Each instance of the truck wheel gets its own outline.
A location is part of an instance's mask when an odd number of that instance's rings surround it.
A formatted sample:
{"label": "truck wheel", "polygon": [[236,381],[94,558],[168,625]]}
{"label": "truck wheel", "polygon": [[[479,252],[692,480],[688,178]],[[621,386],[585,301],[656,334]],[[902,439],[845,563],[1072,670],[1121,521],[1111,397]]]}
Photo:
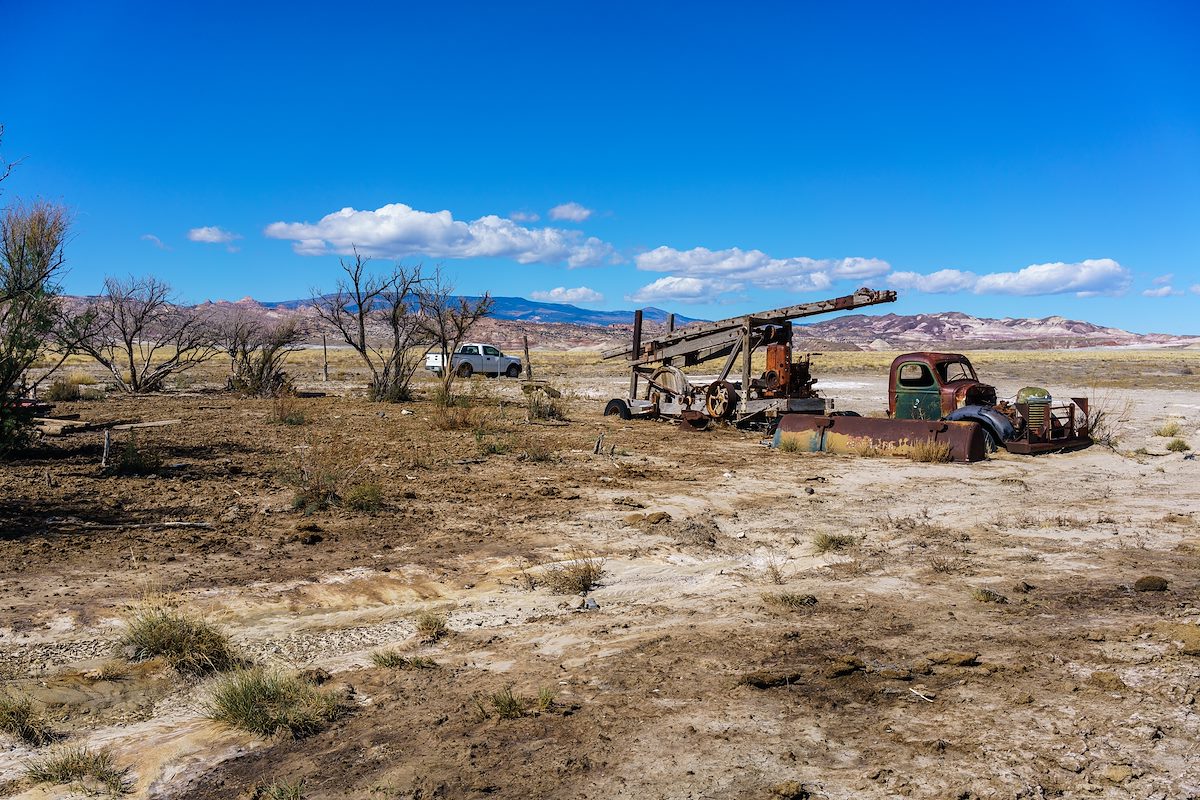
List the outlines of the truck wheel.
{"label": "truck wheel", "polygon": [[520,368],[515,364],[511,364],[508,368],[505,374],[509,378],[514,379],[519,377],[520,373]]}
{"label": "truck wheel", "polygon": [[993,453],[997,451],[998,447],[998,439],[993,431],[986,425],[981,425],[984,436],[984,445],[985,453]]}
{"label": "truck wheel", "polygon": [[604,416],[610,416],[617,415],[623,420],[629,420],[632,416],[628,404],[623,400],[618,398],[610,400],[605,409]]}
{"label": "truck wheel", "polygon": [[457,369],[457,375],[461,378],[469,378],[473,373],[473,367],[468,363],[462,363]]}

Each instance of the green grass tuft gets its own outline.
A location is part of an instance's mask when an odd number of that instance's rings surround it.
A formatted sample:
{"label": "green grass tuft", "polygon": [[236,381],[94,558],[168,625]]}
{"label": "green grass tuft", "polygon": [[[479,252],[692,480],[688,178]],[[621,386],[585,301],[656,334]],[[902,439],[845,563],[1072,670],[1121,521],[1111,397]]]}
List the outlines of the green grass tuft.
{"label": "green grass tuft", "polygon": [[204,620],[165,606],[153,606],[135,612],[129,620],[124,634],[118,643],[119,648],[132,648],[131,661],[142,661],[162,656],[174,668],[181,673],[199,675],[231,669],[239,664],[239,660],[228,639],[217,627]]}
{"label": "green grass tuft", "polygon": [[118,769],[111,754],[105,750],[96,751],[81,746],[60,749],[28,764],[26,768],[26,777],[34,783],[60,785],[88,782],[98,783],[112,795],[127,794],[132,789],[127,778],[128,768]]}
{"label": "green grass tuft", "polygon": [[818,554],[823,554],[832,551],[839,552],[852,546],[858,541],[857,537],[849,534],[832,534],[823,532],[816,534],[813,538],[813,544],[814,552]]}
{"label": "green grass tuft", "polygon": [[252,733],[269,736],[282,732],[297,739],[319,732],[348,710],[333,693],[319,689],[296,676],[257,668],[231,673],[222,677],[213,689],[207,708],[209,718]]}
{"label": "green grass tuft", "polygon": [[432,669],[437,667],[437,663],[431,659],[418,656],[406,656],[395,650],[380,650],[371,654],[371,660],[377,666],[382,668],[407,670],[414,669]]}
{"label": "green grass tuft", "polygon": [[13,696],[0,691],[0,730],[13,736],[35,747],[49,744],[56,738],[42,712],[34,704],[31,698],[24,696]]}

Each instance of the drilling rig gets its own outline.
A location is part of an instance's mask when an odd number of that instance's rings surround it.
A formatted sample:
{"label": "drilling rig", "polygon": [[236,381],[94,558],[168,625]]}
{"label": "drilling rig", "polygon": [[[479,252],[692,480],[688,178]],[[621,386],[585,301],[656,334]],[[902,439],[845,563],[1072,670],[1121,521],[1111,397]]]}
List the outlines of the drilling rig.
{"label": "drilling rig", "polygon": [[[850,310],[896,301],[895,291],[862,288],[851,295],[790,306],[712,322],[695,324],[674,330],[669,318],[667,333],[649,340],[642,339],[642,311],[635,312],[631,346],[603,352],[604,359],[626,358],[630,366],[629,396],[610,400],[604,414],[627,418],[674,417],[699,429],[720,419],[740,425],[762,424],[786,413],[828,414],[832,409],[832,401],[820,397],[814,386],[809,355],[793,358],[793,320],[823,314]],[[718,359],[725,359],[717,376],[696,383],[682,369]],[[765,371],[752,376],[752,361],[756,350],[765,348]]]}

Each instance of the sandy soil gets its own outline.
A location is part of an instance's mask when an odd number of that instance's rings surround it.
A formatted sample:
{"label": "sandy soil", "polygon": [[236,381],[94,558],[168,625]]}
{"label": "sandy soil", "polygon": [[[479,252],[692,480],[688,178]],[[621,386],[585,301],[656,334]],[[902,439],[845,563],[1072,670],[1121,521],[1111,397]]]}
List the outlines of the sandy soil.
{"label": "sandy soil", "polygon": [[[624,383],[619,373],[574,371],[557,381],[574,394],[569,424],[529,424],[515,382],[473,379],[481,431],[439,429],[439,411],[427,401],[388,407],[338,395],[296,400],[306,425],[270,423],[271,403],[202,391],[59,405],[88,419],[182,419],[138,438],[163,459],[156,474],[124,477],[101,473],[98,433],[47,439],[36,452],[0,467],[0,680],[44,704],[68,742],[108,747],[130,771],[135,798],[237,798],[270,781],[302,781],[308,798],[800,798],[1200,797],[1200,601],[1200,461],[1167,451],[1154,426],[1175,417],[1192,446],[1200,449],[1200,388],[1123,390],[1120,446],[1032,458],[1004,455],[970,466],[774,452],[753,432],[683,433],[671,424],[601,418],[602,403]],[[212,679],[186,679],[152,660],[111,681],[88,674],[111,657],[129,607],[163,593],[221,624],[248,659],[284,669],[324,668],[355,711],[309,739],[265,739],[222,727],[203,716]],[[293,510],[297,462],[331,457],[384,487],[384,506],[376,513]],[[545,567],[585,553],[606,559],[592,610],[577,596],[555,595],[538,580]],[[73,797],[69,788],[32,786],[21,777],[33,749],[0,738],[0,794],[28,798]],[[840,374],[819,385],[844,408],[866,412],[883,406],[883,380],[874,374]],[[550,710],[517,719],[480,718],[475,700],[510,686],[521,697],[553,692]],[[434,658],[438,669],[402,671],[372,667],[370,654],[385,646]],[[452,634],[431,646],[416,642],[414,619],[429,610],[447,613]],[[1045,381],[1031,358],[1027,372],[1011,365],[1000,392]],[[850,534],[853,543],[839,551],[816,552],[820,534]],[[772,600],[781,593],[814,595],[816,604],[791,611]],[[1134,592],[1133,583],[1145,574],[1166,577],[1167,591]],[[972,598],[983,587],[1008,599],[994,604]]]}

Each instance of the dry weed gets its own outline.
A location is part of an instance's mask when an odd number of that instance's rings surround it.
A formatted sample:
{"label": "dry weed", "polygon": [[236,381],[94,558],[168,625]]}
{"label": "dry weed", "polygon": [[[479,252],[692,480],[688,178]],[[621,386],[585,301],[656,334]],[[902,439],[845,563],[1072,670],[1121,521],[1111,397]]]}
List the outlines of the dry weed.
{"label": "dry weed", "polygon": [[128,768],[118,768],[111,754],[105,750],[92,750],[83,746],[60,749],[28,764],[25,771],[26,777],[34,783],[61,785],[95,782],[104,787],[111,795],[127,794],[132,788],[127,779]]}
{"label": "dry weed", "polygon": [[546,567],[542,573],[542,579],[554,594],[585,594],[598,584],[604,570],[604,559],[593,555],[573,553],[569,561]]}
{"label": "dry weed", "polygon": [[434,643],[448,634],[449,630],[446,616],[431,612],[420,614],[416,622],[416,632],[420,640],[424,643]]}
{"label": "dry weed", "polygon": [[949,443],[929,440],[914,443],[909,446],[909,457],[913,462],[936,463],[946,463],[951,461],[951,449]]}

